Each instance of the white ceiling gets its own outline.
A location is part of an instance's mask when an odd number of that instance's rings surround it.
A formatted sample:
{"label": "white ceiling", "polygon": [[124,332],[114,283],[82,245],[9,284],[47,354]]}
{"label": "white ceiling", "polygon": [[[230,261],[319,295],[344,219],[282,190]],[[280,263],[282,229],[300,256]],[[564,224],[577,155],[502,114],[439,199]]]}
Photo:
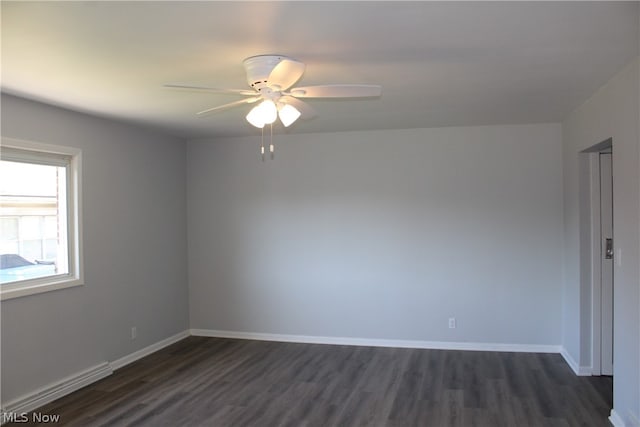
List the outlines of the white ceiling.
{"label": "white ceiling", "polygon": [[247,89],[242,59],[257,54],[283,54],[306,63],[306,72],[297,85],[337,83],[382,84],[384,93],[380,99],[354,100],[308,100],[318,111],[318,117],[275,131],[291,133],[519,123],[558,122],[638,54],[638,2],[218,2],[2,2],[2,91],[101,116],[135,122],[186,138],[258,134],[243,118],[252,106],[246,105],[202,118],[195,117],[195,112],[238,99],[235,95],[203,93],[163,88],[164,83],[181,83]]}

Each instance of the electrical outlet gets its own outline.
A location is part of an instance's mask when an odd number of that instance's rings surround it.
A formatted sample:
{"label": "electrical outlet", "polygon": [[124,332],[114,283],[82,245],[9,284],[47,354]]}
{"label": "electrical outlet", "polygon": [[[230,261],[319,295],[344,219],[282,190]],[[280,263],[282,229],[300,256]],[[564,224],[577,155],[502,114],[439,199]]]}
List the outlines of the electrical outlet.
{"label": "electrical outlet", "polygon": [[451,329],[455,329],[456,327],[456,319],[455,317],[451,317],[448,322],[450,330]]}
{"label": "electrical outlet", "polygon": [[137,327],[133,326],[132,328],[131,326],[131,340],[135,340],[137,337]]}

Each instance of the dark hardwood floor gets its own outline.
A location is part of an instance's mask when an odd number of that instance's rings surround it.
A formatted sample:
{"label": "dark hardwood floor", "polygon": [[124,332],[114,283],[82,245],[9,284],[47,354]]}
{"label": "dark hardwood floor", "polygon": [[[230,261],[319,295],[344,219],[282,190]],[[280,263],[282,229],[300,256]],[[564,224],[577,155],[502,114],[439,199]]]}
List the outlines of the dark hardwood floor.
{"label": "dark hardwood floor", "polygon": [[113,375],[38,409],[37,413],[61,415],[58,425],[89,426],[295,426],[436,426],[608,426],[608,417],[612,403],[612,379],[608,377],[577,377],[558,354],[456,351],[338,346],[190,337],[118,370]]}

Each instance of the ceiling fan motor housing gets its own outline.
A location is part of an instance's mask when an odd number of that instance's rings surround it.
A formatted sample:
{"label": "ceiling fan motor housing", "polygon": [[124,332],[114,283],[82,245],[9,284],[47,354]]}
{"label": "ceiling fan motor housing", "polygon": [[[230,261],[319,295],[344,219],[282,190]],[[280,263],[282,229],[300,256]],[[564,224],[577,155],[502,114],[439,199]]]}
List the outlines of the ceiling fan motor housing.
{"label": "ceiling fan motor housing", "polygon": [[248,84],[254,89],[259,91],[267,86],[267,81],[270,74],[277,64],[279,64],[282,60],[291,58],[281,55],[257,55],[245,59],[243,62],[246,72]]}

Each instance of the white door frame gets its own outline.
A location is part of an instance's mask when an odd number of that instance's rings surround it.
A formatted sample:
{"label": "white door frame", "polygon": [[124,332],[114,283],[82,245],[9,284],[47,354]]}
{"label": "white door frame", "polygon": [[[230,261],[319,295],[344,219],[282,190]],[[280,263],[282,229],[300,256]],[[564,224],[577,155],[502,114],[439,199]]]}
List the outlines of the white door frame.
{"label": "white door frame", "polygon": [[[602,338],[602,325],[603,321],[602,314],[602,243],[601,232],[600,157],[600,152],[611,152],[611,139],[595,146],[588,150],[589,176],[590,233],[590,267],[591,289],[591,361],[592,375],[612,375],[612,365],[602,362],[602,348],[603,342],[612,342],[614,336]],[[610,314],[613,318],[613,305]]]}
{"label": "white door frame", "polygon": [[592,335],[591,345],[592,375],[601,375],[601,273],[600,250],[600,179],[599,152],[589,154],[590,186],[590,204],[591,222],[590,226],[591,230],[590,237],[591,254],[590,265],[591,269],[590,273],[591,279],[592,323],[591,327]]}

